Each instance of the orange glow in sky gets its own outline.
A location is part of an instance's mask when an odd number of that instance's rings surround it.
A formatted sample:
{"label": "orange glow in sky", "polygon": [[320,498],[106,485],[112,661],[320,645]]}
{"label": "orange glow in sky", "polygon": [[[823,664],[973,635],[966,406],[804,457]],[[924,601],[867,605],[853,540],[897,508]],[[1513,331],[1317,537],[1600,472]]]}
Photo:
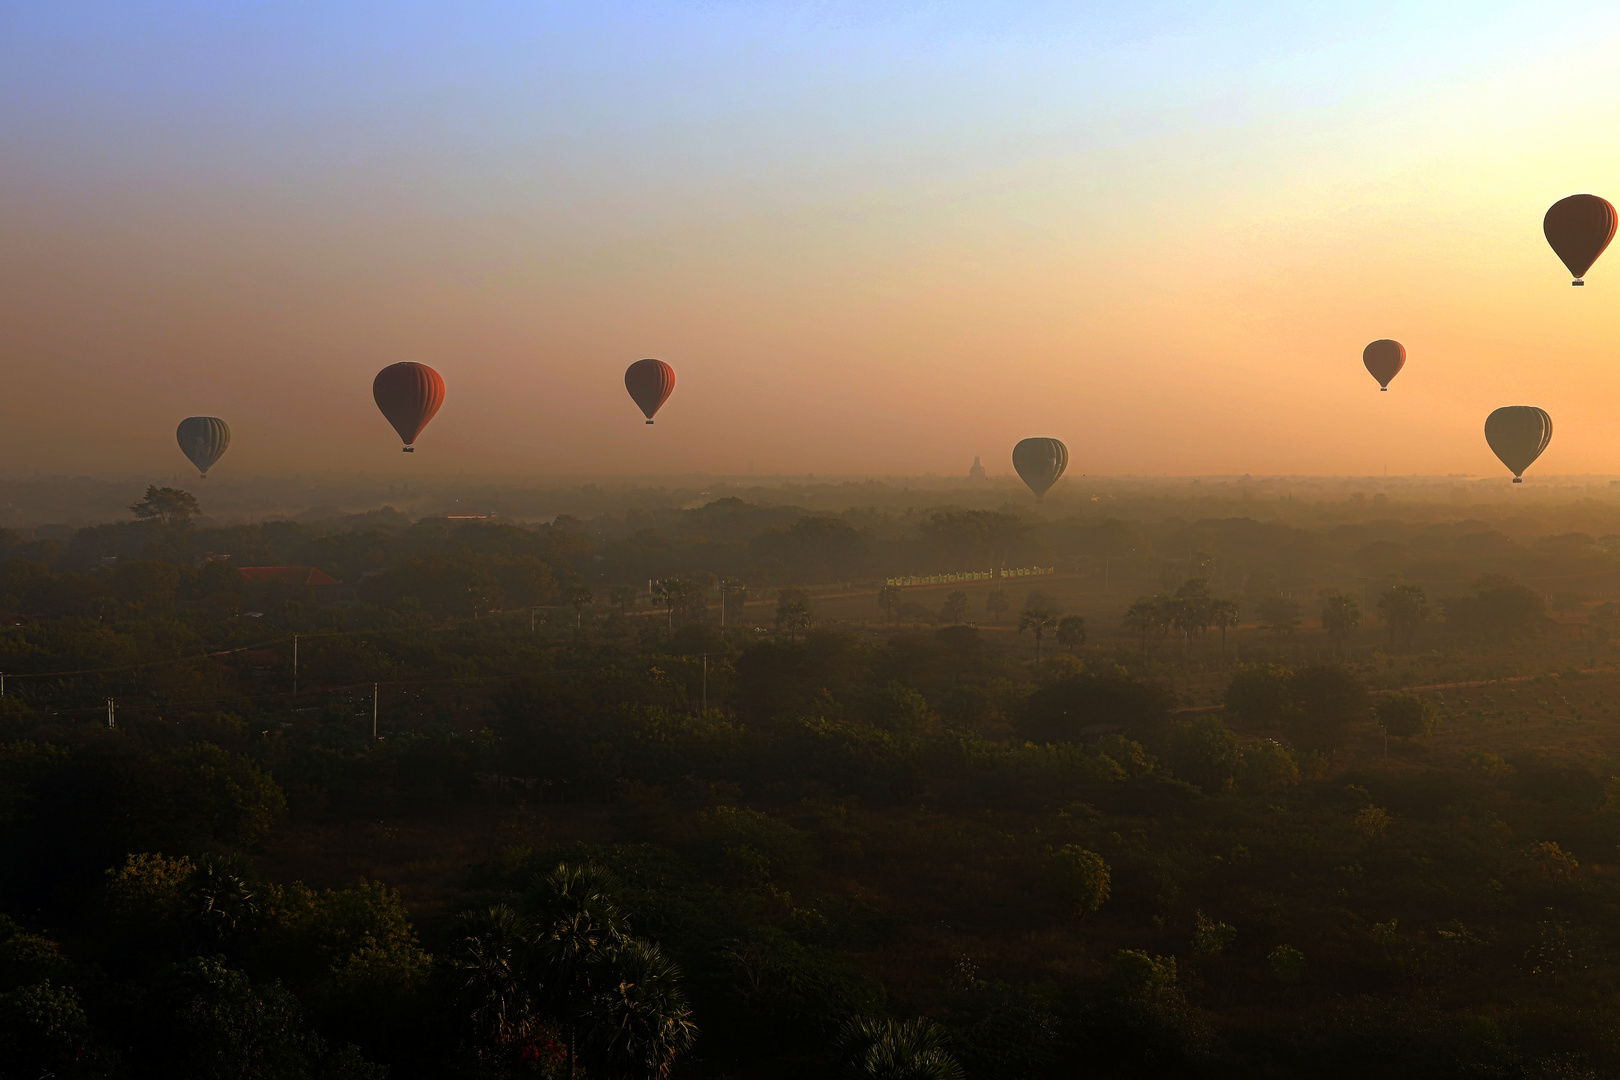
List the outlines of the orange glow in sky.
{"label": "orange glow in sky", "polygon": [[[1132,15],[1040,5],[933,5],[873,16],[862,7],[623,5],[143,5],[62,4],[23,13],[0,45],[0,439],[7,474],[176,472],[175,423],[192,413],[225,417],[235,435],[218,472],[533,473],[805,472],[865,475],[962,473],[976,454],[1001,473],[1018,438],[1055,435],[1070,446],[1072,473],[1501,473],[1480,432],[1485,415],[1500,404],[1541,405],[1556,428],[1536,473],[1620,473],[1620,252],[1610,251],[1576,290],[1540,235],[1541,215],[1555,199],[1586,190],[1620,202],[1620,89],[1602,77],[1620,40],[1620,10],[1567,5],[1547,24],[1542,5],[1373,5],[1317,15],[1258,3],[1213,15],[1201,6],[1149,5]],[[408,458],[369,398],[373,373],[401,359],[431,364],[449,385],[445,405]],[[643,356],[673,364],[678,387],[651,428],[624,393],[623,368]],[[1407,366],[1383,395],[1359,362],[1364,344],[1385,336],[1407,345]]]}

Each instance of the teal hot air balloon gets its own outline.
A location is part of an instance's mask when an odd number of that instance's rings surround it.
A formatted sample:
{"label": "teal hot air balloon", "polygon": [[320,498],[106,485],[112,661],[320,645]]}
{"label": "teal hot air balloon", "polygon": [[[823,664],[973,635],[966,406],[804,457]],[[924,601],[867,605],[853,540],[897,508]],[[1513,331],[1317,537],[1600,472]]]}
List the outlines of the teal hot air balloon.
{"label": "teal hot air balloon", "polygon": [[206,479],[208,471],[226,451],[230,442],[230,430],[227,424],[219,418],[197,416],[187,418],[180,423],[177,429],[177,441],[183,453],[199,470],[202,478]]}
{"label": "teal hot air balloon", "polygon": [[1065,471],[1069,458],[1067,448],[1060,440],[1053,438],[1028,438],[1019,442],[1014,448],[1012,454],[1013,465],[1019,476],[1040,500]]}
{"label": "teal hot air balloon", "polygon": [[1496,455],[1514,474],[1513,484],[1522,483],[1522,474],[1540,455],[1550,443],[1552,424],[1549,414],[1544,409],[1528,406],[1507,406],[1495,410],[1487,417],[1484,428],[1487,443]]}

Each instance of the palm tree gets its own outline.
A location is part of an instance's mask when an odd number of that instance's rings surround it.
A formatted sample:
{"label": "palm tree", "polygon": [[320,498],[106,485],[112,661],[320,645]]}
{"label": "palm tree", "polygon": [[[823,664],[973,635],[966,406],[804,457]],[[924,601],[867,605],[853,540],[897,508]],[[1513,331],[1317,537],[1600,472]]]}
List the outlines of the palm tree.
{"label": "palm tree", "polygon": [[536,877],[526,905],[537,932],[536,967],[549,1011],[561,1021],[564,1027],[568,1076],[573,1079],[582,1018],[600,984],[601,970],[592,963],[598,951],[617,947],[628,935],[628,926],[613,899],[619,885],[611,873],[596,865],[574,866],[559,864],[553,871]]}
{"label": "palm tree", "polygon": [[1085,620],[1082,616],[1064,616],[1058,624],[1056,637],[1059,645],[1066,647],[1072,652],[1077,647],[1083,647],[1086,641]]}
{"label": "palm tree", "polygon": [[582,620],[583,610],[593,602],[594,594],[590,588],[582,584],[576,584],[568,588],[565,595],[568,602],[576,611],[576,629],[582,629]]}
{"label": "palm tree", "polygon": [[1362,620],[1362,611],[1358,600],[1354,595],[1346,593],[1330,593],[1323,597],[1321,613],[1322,625],[1334,643],[1337,654],[1342,656],[1344,643],[1352,631],[1360,625]]}
{"label": "palm tree", "polygon": [[1033,631],[1037,662],[1040,658],[1042,641],[1045,633],[1058,625],[1058,615],[1048,607],[1031,607],[1021,612],[1018,631],[1021,635],[1026,629]]}
{"label": "palm tree", "polygon": [[667,1079],[675,1057],[689,1050],[699,1034],[680,986],[681,972],[655,944],[639,939],[626,939],[598,950],[589,962],[596,991],[580,1015],[587,1032],[582,1049],[591,1076]]}
{"label": "palm tree", "polygon": [[1209,615],[1211,623],[1220,629],[1222,656],[1226,655],[1226,635],[1228,628],[1237,626],[1240,607],[1238,601],[1230,599],[1213,599],[1209,606]]}
{"label": "palm tree", "polygon": [[863,1080],[965,1080],[967,1074],[946,1049],[944,1032],[934,1023],[926,1019],[903,1021],[858,1016],[846,1024],[838,1039],[846,1076]]}
{"label": "palm tree", "polygon": [[953,625],[958,625],[967,614],[969,606],[968,596],[964,591],[956,590],[948,595],[942,606],[941,615],[943,619],[947,620]]}
{"label": "palm tree", "polygon": [[1122,619],[1122,624],[1126,629],[1139,631],[1141,635],[1143,656],[1147,657],[1149,633],[1161,633],[1168,626],[1167,611],[1168,597],[1144,597],[1133,603],[1127,610]]}
{"label": "palm tree", "polygon": [[1419,586],[1411,584],[1395,585],[1380,595],[1378,610],[1387,624],[1393,644],[1400,643],[1409,647],[1419,628],[1428,617],[1430,610],[1425,591]]}
{"label": "palm tree", "polygon": [[637,591],[633,586],[625,585],[618,585],[611,588],[609,594],[610,603],[619,605],[621,609],[621,614],[627,614],[628,605],[635,602],[637,598]]}
{"label": "palm tree", "polygon": [[480,1043],[505,1047],[526,1037],[533,1028],[539,988],[535,983],[533,927],[517,912],[505,904],[463,914],[456,922],[454,942],[447,956],[453,997],[464,1019]]}
{"label": "palm tree", "polygon": [[243,855],[204,855],[200,858],[187,883],[185,905],[190,921],[216,947],[229,941],[256,921],[260,912],[259,891],[252,885],[252,866]]}
{"label": "palm tree", "polygon": [[681,578],[668,578],[654,581],[652,587],[652,596],[654,600],[666,606],[668,614],[667,627],[672,628],[674,610],[684,607],[696,596],[697,590],[695,583]]}
{"label": "palm tree", "polygon": [[989,591],[986,598],[986,610],[993,615],[995,622],[999,627],[1001,615],[1011,607],[1005,589],[997,588]]}

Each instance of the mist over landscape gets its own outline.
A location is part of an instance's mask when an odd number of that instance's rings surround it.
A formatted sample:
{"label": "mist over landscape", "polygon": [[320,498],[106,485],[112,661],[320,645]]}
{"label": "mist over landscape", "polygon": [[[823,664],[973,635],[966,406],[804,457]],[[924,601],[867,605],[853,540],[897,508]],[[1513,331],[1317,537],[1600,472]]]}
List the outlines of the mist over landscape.
{"label": "mist over landscape", "polygon": [[1620,389],[1615,321],[1620,9],[1595,3],[948,3],[61,0],[0,10],[0,1080],[1592,1080],[1620,1075]]}

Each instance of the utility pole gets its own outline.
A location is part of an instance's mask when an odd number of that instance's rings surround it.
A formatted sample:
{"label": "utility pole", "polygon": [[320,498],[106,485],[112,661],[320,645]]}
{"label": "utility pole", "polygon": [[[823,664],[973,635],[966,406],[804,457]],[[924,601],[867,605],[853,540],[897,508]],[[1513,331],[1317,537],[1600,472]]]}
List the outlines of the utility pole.
{"label": "utility pole", "polygon": [[535,608],[531,606],[530,616],[531,630],[531,635],[534,635],[535,631]]}
{"label": "utility pole", "polygon": [[707,655],[705,652],[702,656],[702,711],[707,712]]}
{"label": "utility pole", "polygon": [[294,641],[293,670],[293,695],[296,700],[298,689],[298,635],[294,634]]}
{"label": "utility pole", "polygon": [[373,713],[373,727],[372,736],[374,742],[377,738],[378,700],[378,684],[374,682]]}
{"label": "utility pole", "polygon": [[109,729],[115,727],[115,703],[114,699],[109,697],[107,700],[107,722]]}
{"label": "utility pole", "polygon": [[[726,603],[726,593],[725,582],[720,583],[720,598],[721,602],[720,617],[720,629],[725,629]],[[0,677],[3,677],[3,673],[0,673]]]}
{"label": "utility pole", "polygon": [[0,670],[0,697],[4,697],[4,672]]}

